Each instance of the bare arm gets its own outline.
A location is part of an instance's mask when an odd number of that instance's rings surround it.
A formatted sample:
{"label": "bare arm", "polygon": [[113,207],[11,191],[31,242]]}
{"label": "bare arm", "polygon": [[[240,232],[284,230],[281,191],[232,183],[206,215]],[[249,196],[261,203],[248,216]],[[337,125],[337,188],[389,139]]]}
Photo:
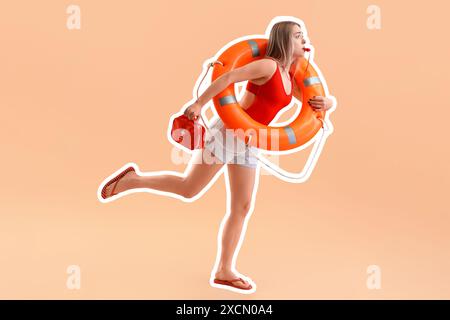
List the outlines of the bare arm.
{"label": "bare arm", "polygon": [[261,60],[257,60],[249,63],[241,67],[232,70],[222,75],[214,81],[212,83],[208,88],[198,99],[198,103],[202,106],[215,96],[221,92],[231,84],[244,81],[256,79],[263,77],[270,76],[271,73],[273,73],[273,64],[276,63],[269,59],[265,59]]}
{"label": "bare arm", "polygon": [[185,109],[184,114],[191,120],[199,117],[202,108],[208,101],[228,87],[232,83],[240,82],[248,80],[252,80],[260,78],[270,76],[276,66],[276,62],[270,59],[262,59],[253,61],[241,67],[237,68],[225,73],[212,82],[212,83],[196,101]]}
{"label": "bare arm", "polygon": [[206,104],[210,99],[227,88],[230,83],[228,73],[225,73],[212,82],[212,83],[205,91],[197,100],[198,103],[202,106]]}

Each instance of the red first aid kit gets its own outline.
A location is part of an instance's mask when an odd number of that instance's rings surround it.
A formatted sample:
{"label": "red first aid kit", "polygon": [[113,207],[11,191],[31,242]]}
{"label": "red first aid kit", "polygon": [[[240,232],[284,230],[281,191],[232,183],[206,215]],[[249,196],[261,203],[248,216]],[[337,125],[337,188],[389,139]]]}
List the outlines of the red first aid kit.
{"label": "red first aid kit", "polygon": [[204,143],[205,127],[200,124],[199,122],[191,120],[185,115],[182,115],[176,118],[175,118],[172,125],[171,134],[173,140],[191,150],[197,149],[201,149],[204,147]]}

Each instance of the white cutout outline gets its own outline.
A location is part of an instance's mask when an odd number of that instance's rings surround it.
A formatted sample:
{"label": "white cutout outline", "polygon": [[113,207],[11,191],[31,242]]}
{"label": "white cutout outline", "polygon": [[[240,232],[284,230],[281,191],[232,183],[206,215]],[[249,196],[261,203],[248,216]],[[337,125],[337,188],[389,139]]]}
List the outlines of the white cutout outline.
{"label": "white cutout outline", "polygon": [[[132,166],[138,175],[143,176],[155,176],[167,174],[175,175],[181,177],[186,177],[191,168],[192,162],[188,164],[184,172],[170,171],[165,170],[161,171],[142,172],[135,163],[129,162],[105,179],[100,185],[97,192],[98,200],[103,203],[107,203],[129,194],[140,192],[146,192],[154,194],[163,195],[178,199],[184,202],[194,202],[205,194],[224,172],[227,197],[226,206],[226,213],[220,224],[217,240],[218,247],[215,264],[211,272],[210,286],[228,290],[239,293],[250,294],[256,291],[256,284],[248,277],[238,273],[235,267],[237,257],[243,242],[247,228],[248,222],[254,210],[256,197],[255,197],[259,184],[261,166],[259,164],[255,169],[255,180],[249,208],[244,221],[240,237],[233,254],[231,270],[238,276],[249,282],[253,288],[249,290],[244,290],[214,283],[213,280],[219,264],[222,250],[221,241],[224,225],[230,215],[231,199],[231,195],[228,172],[226,164],[223,165],[204,188],[192,198],[185,198],[177,194],[148,188],[136,188],[119,193],[106,199],[102,198],[101,191],[106,184],[126,168]],[[335,97],[329,95],[328,87],[322,73],[314,61],[314,55],[315,49],[310,43],[307,33],[306,27],[303,21],[297,18],[290,16],[277,16],[270,21],[264,35],[256,34],[244,36],[231,41],[220,49],[214,57],[206,60],[203,64],[203,72],[198,78],[193,89],[193,99],[183,105],[180,112],[173,114],[170,118],[170,125],[175,118],[183,114],[186,107],[196,101],[195,94],[200,84],[202,76],[207,70],[210,63],[216,61],[221,54],[228,48],[233,45],[244,40],[260,37],[269,38],[271,28],[275,23],[283,21],[292,21],[298,23],[301,27],[306,43],[311,50],[310,64],[314,67],[325,91],[325,96],[333,100],[333,106],[325,112],[324,121],[329,129],[324,132],[326,136],[330,135],[334,130],[329,118],[330,113],[336,109],[337,103]],[[260,150],[261,152],[269,154],[290,154],[302,150],[306,148],[317,139],[317,135],[303,145],[290,150],[278,151]],[[171,135],[171,124],[167,131],[167,138],[172,145],[191,154],[195,152],[203,152],[199,149],[191,150],[184,147],[172,140]],[[202,109],[202,114],[207,121],[208,127],[211,122],[215,120],[218,115],[214,108],[211,109],[214,115],[212,119],[208,120],[205,114],[208,106],[213,106],[212,98]],[[277,121],[286,110],[290,109],[297,99],[293,96],[292,100],[287,106],[282,109],[272,121]],[[289,124],[300,112],[302,108],[298,108],[294,115],[286,121],[276,124],[282,126]],[[235,90],[242,98],[244,84],[242,84],[239,90]],[[287,182],[299,182],[288,179],[281,176],[277,176],[281,179]],[[211,83],[205,80],[202,87],[208,87]],[[322,149],[323,144],[319,144],[318,148]],[[318,158],[317,156],[312,167],[314,166]],[[303,181],[307,180],[307,176]]]}
{"label": "white cutout outline", "polygon": [[[233,45],[242,41],[257,38],[269,38],[271,30],[274,24],[283,21],[290,21],[298,23],[301,27],[306,44],[310,50],[310,60],[309,64],[315,69],[323,87],[326,97],[333,101],[332,107],[326,111],[323,119],[326,130],[323,131],[319,139],[320,130],[309,141],[302,145],[289,150],[268,150],[260,149],[259,157],[263,158],[266,163],[270,161],[262,155],[267,154],[278,156],[291,154],[306,149],[312,144],[317,143],[313,148],[309,157],[302,171],[298,173],[291,173],[278,167],[279,173],[271,169],[271,174],[287,182],[294,183],[302,183],[308,180],[316,164],[327,139],[335,130],[329,118],[331,113],[337,108],[337,101],[335,97],[330,95],[326,81],[321,71],[314,61],[315,48],[311,45],[306,27],[303,21],[297,18],[290,16],[277,16],[269,23],[264,35],[258,34],[249,35],[240,37],[229,42],[218,51],[215,56],[206,60],[203,64],[203,70],[201,74],[198,78],[193,89],[193,99],[184,104],[180,111],[170,117],[170,123],[167,132],[167,138],[172,145],[189,153],[193,153],[193,151],[175,142],[171,137],[171,125],[176,117],[182,115],[184,110],[196,100],[195,95],[198,88],[200,96],[200,89],[203,88],[203,92],[211,83],[211,77],[206,77],[207,81],[203,81],[202,87],[199,87],[204,74],[208,71],[208,65],[219,59],[220,55]],[[281,110],[271,122],[271,126],[284,126],[290,124],[298,116],[301,111],[301,102],[293,96],[291,102]],[[214,120],[220,118],[214,107],[212,99],[204,105],[201,111],[203,117],[206,121],[209,128]],[[291,117],[285,121],[274,124],[281,117],[283,113],[290,109],[296,102],[299,107]],[[235,91],[238,101],[242,98],[244,92],[243,88],[247,83],[241,85],[235,84]],[[213,115],[212,119],[208,120],[205,113],[207,108],[211,108]],[[291,176],[290,177],[281,175],[283,174]],[[258,161],[258,167],[261,162]],[[239,86],[237,91],[236,86]]]}

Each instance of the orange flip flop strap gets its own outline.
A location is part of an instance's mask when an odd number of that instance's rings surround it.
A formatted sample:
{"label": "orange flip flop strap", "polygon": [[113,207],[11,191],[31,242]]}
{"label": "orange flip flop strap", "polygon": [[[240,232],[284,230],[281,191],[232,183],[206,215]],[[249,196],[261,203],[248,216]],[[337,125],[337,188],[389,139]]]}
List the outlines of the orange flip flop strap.
{"label": "orange flip flop strap", "polygon": [[110,196],[114,196],[115,194],[114,192],[117,185],[121,178],[118,178],[115,182],[112,190]]}
{"label": "orange flip flop strap", "polygon": [[110,195],[111,196],[115,195],[114,192],[116,187],[118,183],[123,177],[124,175],[130,171],[131,171],[132,168],[128,168],[126,169],[115,178],[117,179],[114,183],[114,185]]}

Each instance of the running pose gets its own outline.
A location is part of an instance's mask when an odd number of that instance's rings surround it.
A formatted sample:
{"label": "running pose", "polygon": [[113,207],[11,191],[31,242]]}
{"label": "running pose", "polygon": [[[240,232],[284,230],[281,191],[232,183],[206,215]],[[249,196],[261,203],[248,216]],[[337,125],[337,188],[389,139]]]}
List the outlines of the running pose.
{"label": "running pose", "polygon": [[[255,193],[255,179],[258,162],[255,156],[247,150],[255,147],[244,147],[245,152],[235,155],[226,148],[224,124],[219,117],[211,127],[215,134],[207,134],[205,138],[205,148],[196,149],[184,173],[173,172],[173,173],[141,175],[132,166],[105,184],[101,192],[102,198],[105,199],[131,189],[142,188],[166,192],[186,200],[194,200],[215,176],[225,164],[227,165],[230,193],[230,211],[222,230],[220,260],[215,271],[213,283],[225,288],[234,288],[247,291],[255,287],[235,270],[233,260],[239,240],[244,235],[243,228],[245,220],[251,211],[251,206]],[[245,93],[239,103],[252,118],[259,122],[267,125],[272,121],[280,110],[291,102],[293,90],[300,90],[293,80],[293,75],[289,72],[292,64],[299,58],[304,56],[304,48],[305,42],[300,25],[289,20],[275,23],[271,30],[265,57],[230,71],[217,78],[199,98],[184,111],[190,120],[200,116],[202,107],[211,99],[233,83],[248,81]],[[329,110],[334,102],[326,97],[319,96],[307,102],[316,110]],[[257,152],[256,148],[252,151]]]}

